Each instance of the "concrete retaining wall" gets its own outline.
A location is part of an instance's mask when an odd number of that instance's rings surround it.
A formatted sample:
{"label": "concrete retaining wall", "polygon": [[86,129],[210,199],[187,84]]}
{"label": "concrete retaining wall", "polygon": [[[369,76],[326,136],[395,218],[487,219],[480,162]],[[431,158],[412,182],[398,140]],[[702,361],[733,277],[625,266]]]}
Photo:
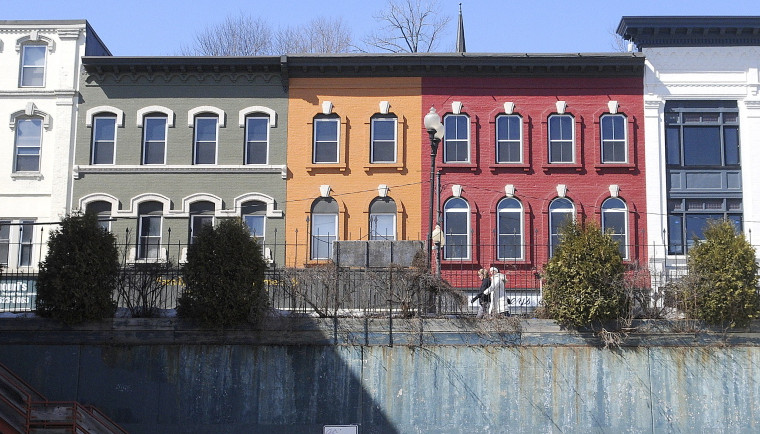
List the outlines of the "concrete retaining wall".
{"label": "concrete retaining wall", "polygon": [[[186,327],[175,321],[116,320],[112,323],[55,331],[51,324],[35,320],[1,320],[0,325],[0,361],[52,400],[75,400],[96,405],[132,433],[322,432],[324,425],[358,424],[360,432],[483,432],[756,432],[760,431],[760,335],[748,330],[730,335],[671,328],[661,332],[649,325],[645,333],[633,333],[623,348],[603,349],[593,334],[562,331],[549,322],[477,323],[468,330],[461,321],[323,321],[288,321],[271,324],[266,331],[241,330],[209,332]],[[395,330],[395,344],[378,343]]]}

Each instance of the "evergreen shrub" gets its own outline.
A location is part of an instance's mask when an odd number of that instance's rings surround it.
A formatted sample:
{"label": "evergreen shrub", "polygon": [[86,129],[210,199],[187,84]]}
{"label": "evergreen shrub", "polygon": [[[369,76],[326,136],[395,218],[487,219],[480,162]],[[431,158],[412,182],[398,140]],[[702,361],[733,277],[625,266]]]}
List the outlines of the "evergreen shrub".
{"label": "evergreen shrub", "polygon": [[247,322],[258,323],[267,307],[267,299],[264,287],[264,271],[266,266],[260,245],[252,238],[246,225],[239,219],[226,219],[221,221],[217,227],[204,226],[188,249],[187,260],[182,270],[185,289],[178,301],[178,315],[184,318],[193,319],[208,327],[225,327]]}
{"label": "evergreen shrub", "polygon": [[588,325],[593,322],[615,320],[626,314],[630,302],[623,288],[624,266],[617,244],[610,235],[603,233],[598,226],[592,223],[582,226],[578,223],[569,222],[560,229],[560,243],[553,256],[546,265],[544,271],[543,300],[548,316],[563,325],[579,327]]}
{"label": "evergreen shrub", "polygon": [[66,216],[62,221],[60,227],[52,232],[49,239],[47,256],[40,266],[37,284],[37,313],[41,316],[57,319],[67,324],[74,324],[87,321],[113,317],[116,307],[114,298],[119,270],[118,250],[115,236],[97,224],[97,216],[92,214]]}
{"label": "evergreen shrub", "polygon": [[704,233],[705,241],[697,241],[689,251],[688,259],[689,273],[691,285],[686,288],[689,302],[685,304],[688,313],[692,318],[701,319],[709,324],[734,326],[746,326],[750,320],[757,317],[760,310],[760,302],[757,291],[758,280],[757,276],[758,268],[755,251],[743,234],[738,232],[730,221],[708,221]]}

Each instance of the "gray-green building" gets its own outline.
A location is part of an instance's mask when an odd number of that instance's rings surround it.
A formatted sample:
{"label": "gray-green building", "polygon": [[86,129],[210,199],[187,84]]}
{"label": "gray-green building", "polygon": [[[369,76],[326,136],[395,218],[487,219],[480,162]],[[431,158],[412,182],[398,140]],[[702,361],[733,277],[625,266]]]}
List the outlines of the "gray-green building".
{"label": "gray-green building", "polygon": [[126,254],[129,261],[182,260],[188,245],[201,226],[223,218],[241,217],[248,225],[252,235],[262,241],[265,257],[272,263],[282,263],[284,235],[284,209],[286,189],[287,88],[280,72],[280,57],[232,58],[146,57],[84,57],[74,160],[73,209],[95,212],[123,244],[127,243]]}

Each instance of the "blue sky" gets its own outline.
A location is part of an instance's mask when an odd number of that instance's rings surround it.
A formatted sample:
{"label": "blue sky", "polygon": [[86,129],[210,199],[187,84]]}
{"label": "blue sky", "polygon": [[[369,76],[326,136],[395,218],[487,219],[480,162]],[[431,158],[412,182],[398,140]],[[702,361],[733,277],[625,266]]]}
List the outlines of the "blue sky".
{"label": "blue sky", "polygon": [[[273,27],[305,23],[315,16],[342,17],[358,40],[377,25],[372,15],[383,7],[385,0],[329,0],[325,1],[303,0],[215,0],[211,1],[183,0],[114,0],[98,2],[79,0],[35,0],[32,5],[28,2],[0,0],[1,20],[87,19],[115,56],[158,56],[179,54],[180,48],[191,43],[195,33],[209,24],[220,22],[228,15],[242,12],[264,17]],[[760,0],[709,1],[705,0],[635,0],[631,1],[571,0],[559,1],[537,0],[522,2],[507,0],[441,0],[441,7],[455,18],[461,1],[463,9],[468,52],[519,52],[556,53],[613,51],[613,34],[621,17],[626,15],[760,15]],[[439,52],[454,45],[456,24],[453,20]]]}

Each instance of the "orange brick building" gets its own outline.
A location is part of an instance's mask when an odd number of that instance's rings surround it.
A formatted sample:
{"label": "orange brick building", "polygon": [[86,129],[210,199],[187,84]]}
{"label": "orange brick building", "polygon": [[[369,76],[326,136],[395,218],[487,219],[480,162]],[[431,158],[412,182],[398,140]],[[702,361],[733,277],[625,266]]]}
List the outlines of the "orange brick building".
{"label": "orange brick building", "polygon": [[292,77],[289,83],[286,238],[287,248],[286,266],[301,266],[332,259],[332,243],[337,240],[423,240],[420,202],[422,109],[421,77],[334,77],[324,78]]}

